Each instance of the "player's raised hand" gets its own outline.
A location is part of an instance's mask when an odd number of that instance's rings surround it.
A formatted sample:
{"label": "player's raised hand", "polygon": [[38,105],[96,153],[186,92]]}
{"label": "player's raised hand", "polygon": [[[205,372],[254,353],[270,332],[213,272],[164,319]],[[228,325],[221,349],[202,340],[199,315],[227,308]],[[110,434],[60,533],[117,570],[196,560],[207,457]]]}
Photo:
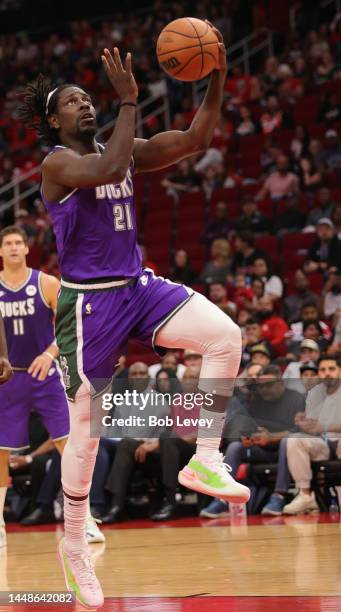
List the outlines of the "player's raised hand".
{"label": "player's raised hand", "polygon": [[43,381],[45,380],[54,360],[50,356],[43,352],[42,354],[35,358],[28,369],[28,373],[34,378],[35,378],[39,381]]}
{"label": "player's raised hand", "polygon": [[2,384],[6,382],[12,377],[13,373],[12,368],[7,358],[5,357],[0,357],[0,384]]}
{"label": "player's raised hand", "polygon": [[206,19],[205,21],[212,29],[216,35],[218,39],[219,43],[218,42],[219,48],[219,53],[220,65],[216,67],[219,71],[227,73],[227,55],[226,48],[225,46],[223,37],[221,33],[211,22]]}
{"label": "player's raised hand", "polygon": [[135,104],[138,94],[138,89],[132,70],[132,60],[131,53],[127,53],[124,67],[123,67],[119,51],[116,46],[112,55],[108,49],[104,49],[102,57],[102,62],[106,73],[110,81],[121,100],[121,102],[134,102]]}

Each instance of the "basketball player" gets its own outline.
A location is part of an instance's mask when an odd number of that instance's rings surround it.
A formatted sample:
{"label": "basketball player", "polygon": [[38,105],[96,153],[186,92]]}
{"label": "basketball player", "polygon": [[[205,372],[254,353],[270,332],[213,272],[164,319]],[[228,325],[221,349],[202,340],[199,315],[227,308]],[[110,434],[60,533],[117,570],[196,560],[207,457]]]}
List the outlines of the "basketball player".
{"label": "basketball player", "polygon": [[138,91],[131,67],[131,55],[127,54],[124,67],[117,47],[112,54],[106,48],[102,57],[103,66],[121,102],[115,129],[104,148],[95,141],[96,125],[95,110],[89,95],[76,85],[61,85],[53,90],[42,76],[27,88],[21,116],[26,123],[34,125],[53,148],[42,163],[42,196],[54,224],[63,285],[58,301],[56,332],[69,400],[70,434],[62,459],[62,479],[64,494],[65,539],[60,542],[59,552],[67,585],[84,605],[100,606],[103,602],[103,594],[87,552],[84,530],[86,507],[99,440],[90,436],[90,402],[112,376],[114,366],[128,339],[135,338],[161,352],[163,348],[190,348],[203,355],[200,388],[206,392],[216,391],[212,408],[201,408],[200,417],[212,419],[212,427],[199,429],[196,454],[180,474],[179,480],[195,490],[232,500],[247,500],[250,492],[231,477],[218,450],[224,421],[224,411],[232,391],[231,381],[238,373],[241,354],[241,332],[231,319],[201,295],[184,286],[154,276],[150,269],[141,270],[141,256],[138,248],[133,195],[133,174],[165,168],[180,160],[207,149],[220,113],[226,72],[226,54],[220,33],[216,31],[220,41],[220,67],[213,71],[205,97],[187,132],[172,131],[156,135],[149,140],[135,139],[135,117]]}
{"label": "basketball player", "polygon": [[[3,517],[3,512],[9,473],[8,468],[9,450],[22,450],[28,446],[28,420],[32,408],[39,414],[57,449],[62,453],[69,431],[69,421],[67,401],[59,370],[55,360],[58,354],[54,333],[54,315],[60,283],[56,278],[27,267],[26,258],[28,253],[27,236],[23,230],[14,226],[9,226],[0,232],[0,253],[3,263],[3,269],[0,273],[0,310],[5,326],[11,364],[15,373],[12,379],[0,389],[0,546],[6,545],[6,536]],[[104,537],[98,529],[92,518],[88,516],[86,528],[88,541],[103,541]],[[29,454],[24,456],[28,464],[33,460]]]}

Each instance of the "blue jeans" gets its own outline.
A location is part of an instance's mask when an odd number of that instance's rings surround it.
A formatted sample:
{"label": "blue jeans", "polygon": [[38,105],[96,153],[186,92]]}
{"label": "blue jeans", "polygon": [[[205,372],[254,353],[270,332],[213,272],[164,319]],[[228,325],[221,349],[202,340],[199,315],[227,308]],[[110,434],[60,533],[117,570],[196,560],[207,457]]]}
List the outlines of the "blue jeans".
{"label": "blue jeans", "polygon": [[277,462],[278,466],[275,490],[277,492],[287,492],[291,481],[290,473],[288,468],[286,448],[287,444],[287,440],[285,438],[280,441],[278,450],[269,450],[265,447],[256,445],[249,448],[245,448],[242,443],[236,441],[229,444],[225,455],[224,462],[232,467],[232,475],[235,476],[239,467],[242,463],[273,463]]}

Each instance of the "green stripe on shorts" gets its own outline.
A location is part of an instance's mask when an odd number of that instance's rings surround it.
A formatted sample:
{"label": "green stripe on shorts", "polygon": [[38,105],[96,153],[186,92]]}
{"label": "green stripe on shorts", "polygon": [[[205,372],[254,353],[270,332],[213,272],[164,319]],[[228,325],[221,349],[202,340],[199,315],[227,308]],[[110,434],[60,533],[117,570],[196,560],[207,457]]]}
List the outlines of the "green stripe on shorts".
{"label": "green stripe on shorts", "polygon": [[58,346],[60,353],[59,359],[67,395],[70,399],[74,399],[77,392],[82,383],[80,375],[77,365],[77,330],[76,305],[79,292],[68,288],[62,287],[59,295],[57,308],[56,321],[56,337]]}

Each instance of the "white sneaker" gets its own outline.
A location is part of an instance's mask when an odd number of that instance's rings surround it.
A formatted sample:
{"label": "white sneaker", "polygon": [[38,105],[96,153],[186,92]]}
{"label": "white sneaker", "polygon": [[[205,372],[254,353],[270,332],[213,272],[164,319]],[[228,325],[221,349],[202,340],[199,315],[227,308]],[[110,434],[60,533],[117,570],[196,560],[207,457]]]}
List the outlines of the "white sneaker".
{"label": "white sneaker", "polygon": [[7,546],[7,542],[6,533],[5,524],[0,524],[0,548],[5,547]]}
{"label": "white sneaker", "polygon": [[315,494],[316,493],[312,492],[308,495],[301,492],[301,490],[292,502],[284,506],[282,513],[292,515],[301,514],[313,512],[319,512],[319,507],[316,501]]}
{"label": "white sneaker", "polygon": [[91,516],[87,518],[86,525],[86,537],[88,544],[97,543],[101,543],[105,542],[105,538],[104,534],[99,528],[97,524],[98,521]]}
{"label": "white sneaker", "polygon": [[198,458],[195,454],[191,459],[187,465],[179,472],[178,479],[181,484],[195,491],[218,498],[224,501],[230,501],[236,503],[246,503],[250,497],[250,490],[245,486],[235,480],[230,473],[232,468],[223,462],[223,455],[216,450],[210,458]]}

